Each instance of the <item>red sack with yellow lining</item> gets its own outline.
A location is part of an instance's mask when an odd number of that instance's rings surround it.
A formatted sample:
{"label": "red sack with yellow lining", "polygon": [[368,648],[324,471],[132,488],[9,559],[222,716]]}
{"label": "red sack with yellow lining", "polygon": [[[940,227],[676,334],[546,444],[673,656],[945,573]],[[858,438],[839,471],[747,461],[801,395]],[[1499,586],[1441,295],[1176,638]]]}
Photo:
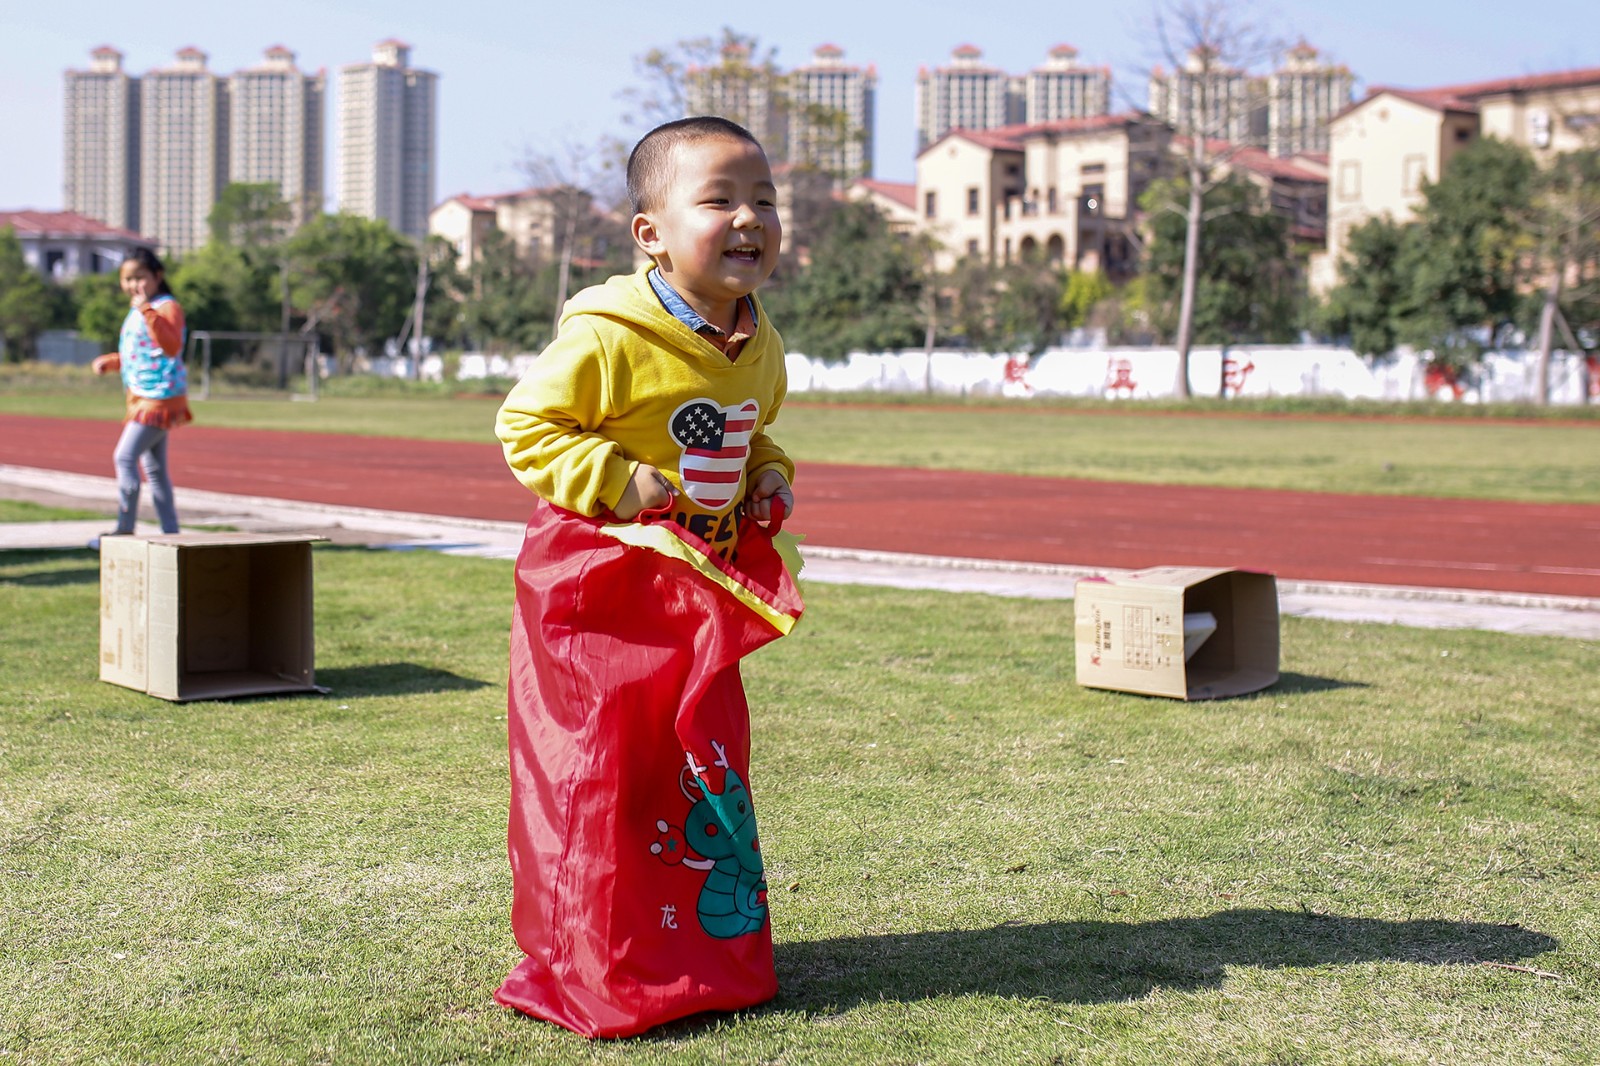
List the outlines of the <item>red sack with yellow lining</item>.
{"label": "red sack with yellow lining", "polygon": [[499,1003],[591,1037],[622,1037],[698,1012],[736,1010],[765,1002],[777,992],[764,872],[749,775],[750,722],[738,664],[742,657],[791,630],[802,612],[801,599],[771,527],[745,521],[732,563],[714,556],[704,541],[671,522],[615,523],[571,513],[539,500],[517,562],[507,715],[512,786],[508,841],[513,878],[512,929],[525,956],[495,994]]}

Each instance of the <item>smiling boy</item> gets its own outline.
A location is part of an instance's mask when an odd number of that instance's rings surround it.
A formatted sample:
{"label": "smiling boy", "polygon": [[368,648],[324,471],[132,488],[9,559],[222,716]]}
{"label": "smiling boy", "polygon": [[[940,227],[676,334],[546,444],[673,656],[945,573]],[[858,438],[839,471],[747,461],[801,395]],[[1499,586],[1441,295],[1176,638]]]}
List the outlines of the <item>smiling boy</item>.
{"label": "smiling boy", "polygon": [[741,126],[703,116],[662,125],[641,139],[627,164],[633,238],[652,261],[646,268],[577,293],[564,309],[557,336],[505,399],[496,422],[508,465],[536,497],[517,565],[507,704],[512,790],[507,842],[513,877],[512,926],[524,956],[495,994],[500,1003],[591,1037],[625,1036],[700,1011],[740,1009],[767,1000],[777,992],[764,869],[750,789],[749,716],[737,660],[790,628],[803,608],[766,534],[749,526],[793,513],[792,462],[766,432],[786,396],[784,348],[754,293],[777,266],[782,234],[770,169],[760,145]]}
{"label": "smiling boy", "polygon": [[770,168],[759,143],[744,128],[718,117],[694,117],[666,124],[648,133],[633,150],[627,168],[634,240],[652,261],[648,268],[578,293],[564,309],[558,336],[503,402],[496,427],[509,465],[525,485],[556,506],[590,517],[607,512],[624,521],[671,506],[671,517],[728,558],[736,545],[739,513],[767,521],[775,498],[793,514],[792,463],[766,432],[787,393],[783,346],[753,293],[777,267],[783,235]]}

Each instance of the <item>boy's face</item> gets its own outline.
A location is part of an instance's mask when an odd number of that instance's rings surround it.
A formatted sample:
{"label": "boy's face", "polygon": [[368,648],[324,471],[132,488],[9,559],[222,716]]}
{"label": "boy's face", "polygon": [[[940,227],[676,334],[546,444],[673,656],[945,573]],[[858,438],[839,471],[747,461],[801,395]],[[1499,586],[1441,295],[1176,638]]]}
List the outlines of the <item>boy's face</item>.
{"label": "boy's face", "polygon": [[682,143],[673,150],[670,177],[657,205],[634,216],[634,238],[656,261],[666,280],[701,314],[724,328],[737,300],[753,291],[769,277],[778,263],[782,232],[776,204],[776,191],[765,155],[756,145],[732,136],[713,136]]}

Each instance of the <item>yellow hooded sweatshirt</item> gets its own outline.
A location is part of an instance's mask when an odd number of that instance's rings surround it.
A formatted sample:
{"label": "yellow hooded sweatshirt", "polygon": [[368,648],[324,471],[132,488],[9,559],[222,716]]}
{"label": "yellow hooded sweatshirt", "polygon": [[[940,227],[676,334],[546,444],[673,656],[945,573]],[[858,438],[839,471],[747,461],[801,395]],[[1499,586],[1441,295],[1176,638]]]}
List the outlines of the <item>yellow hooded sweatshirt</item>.
{"label": "yellow hooded sweatshirt", "polygon": [[664,308],[646,279],[650,266],[579,292],[565,305],[557,336],[508,395],[499,412],[496,426],[509,466],[522,483],[555,506],[593,517],[616,505],[639,462],[659,468],[678,490],[670,516],[724,555],[737,544],[737,508],[750,481],[771,467],[793,482],[794,464],[766,433],[787,394],[783,342],[758,305],[758,329],[732,360]]}

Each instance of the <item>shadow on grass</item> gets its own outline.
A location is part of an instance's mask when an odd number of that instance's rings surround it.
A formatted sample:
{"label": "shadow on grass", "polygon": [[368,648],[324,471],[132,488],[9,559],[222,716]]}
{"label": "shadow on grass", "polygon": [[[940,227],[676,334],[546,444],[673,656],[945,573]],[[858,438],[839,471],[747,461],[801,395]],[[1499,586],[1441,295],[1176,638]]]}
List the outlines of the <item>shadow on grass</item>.
{"label": "shadow on grass", "polygon": [[1368,683],[1289,672],[1282,672],[1278,681],[1264,692],[1268,694],[1303,694],[1324,692],[1350,688],[1366,688],[1371,687]]}
{"label": "shadow on grass", "polygon": [[1158,988],[1186,991],[1221,986],[1229,966],[1310,967],[1392,961],[1429,965],[1458,965],[1521,960],[1559,947],[1557,939],[1514,925],[1436,920],[1394,921],[1285,911],[1240,909],[1205,916],[1135,924],[1097,921],[1003,925],[991,929],[870,936],[778,945],[777,958],[781,992],[773,1007],[828,1015],[857,1004],[885,999],[911,1001],[951,995],[980,994],[1083,1003],[1140,999]]}
{"label": "shadow on grass", "polygon": [[317,668],[315,674],[316,684],[329,689],[333,696],[386,695],[471,691],[487,687],[490,683],[456,674],[449,671],[414,663],[397,662],[342,668]]}
{"label": "shadow on grass", "polygon": [[[86,549],[17,549],[0,552],[0,585],[41,588],[98,583],[100,576],[97,555]],[[65,562],[81,563],[90,563],[66,569],[41,570],[37,568]]]}

